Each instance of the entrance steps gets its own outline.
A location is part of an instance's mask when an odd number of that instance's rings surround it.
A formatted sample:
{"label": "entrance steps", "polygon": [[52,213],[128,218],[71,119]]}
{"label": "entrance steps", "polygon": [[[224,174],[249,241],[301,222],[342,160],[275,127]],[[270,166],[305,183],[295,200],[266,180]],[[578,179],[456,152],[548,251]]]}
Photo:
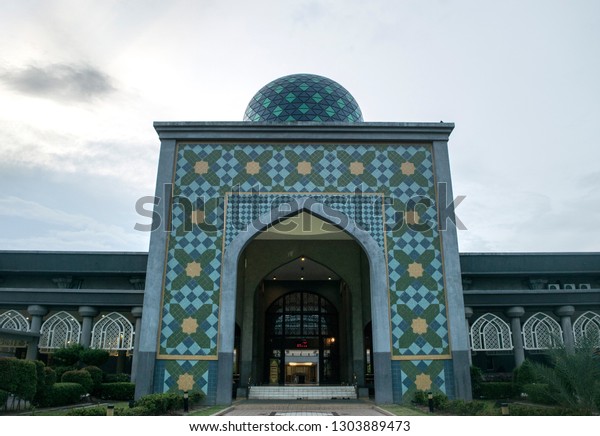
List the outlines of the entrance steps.
{"label": "entrance steps", "polygon": [[295,385],[291,386],[251,386],[248,399],[261,400],[321,400],[344,399],[356,399],[357,397],[355,388],[352,386],[304,386]]}

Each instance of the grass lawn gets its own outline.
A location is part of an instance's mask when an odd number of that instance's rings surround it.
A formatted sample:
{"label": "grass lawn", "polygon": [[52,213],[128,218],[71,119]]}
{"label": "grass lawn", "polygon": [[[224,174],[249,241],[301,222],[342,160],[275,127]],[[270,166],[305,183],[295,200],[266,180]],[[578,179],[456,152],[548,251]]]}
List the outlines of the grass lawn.
{"label": "grass lawn", "polygon": [[430,414],[418,409],[419,408],[397,405],[387,405],[383,406],[379,407],[397,416],[426,416]]}
{"label": "grass lawn", "polygon": [[189,414],[188,412],[187,416],[208,416],[213,415],[218,412],[225,409],[227,407],[219,406],[208,406],[206,407],[199,408],[196,410],[192,410]]}

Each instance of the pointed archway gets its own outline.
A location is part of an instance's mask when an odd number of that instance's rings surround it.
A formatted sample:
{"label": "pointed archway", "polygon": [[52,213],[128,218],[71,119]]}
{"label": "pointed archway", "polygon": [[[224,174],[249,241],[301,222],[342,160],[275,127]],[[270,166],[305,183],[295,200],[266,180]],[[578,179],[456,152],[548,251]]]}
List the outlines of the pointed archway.
{"label": "pointed archway", "polygon": [[218,361],[217,404],[230,404],[232,399],[234,341],[238,265],[242,251],[250,242],[269,227],[288,218],[305,212],[338,227],[353,238],[361,247],[367,255],[369,267],[372,328],[373,328],[373,350],[375,401],[381,404],[393,402],[391,368],[390,308],[387,287],[387,275],[384,249],[377,243],[370,233],[360,228],[352,218],[309,197],[299,197],[271,210],[248,225],[245,230],[239,232],[225,249],[222,264],[222,277]]}

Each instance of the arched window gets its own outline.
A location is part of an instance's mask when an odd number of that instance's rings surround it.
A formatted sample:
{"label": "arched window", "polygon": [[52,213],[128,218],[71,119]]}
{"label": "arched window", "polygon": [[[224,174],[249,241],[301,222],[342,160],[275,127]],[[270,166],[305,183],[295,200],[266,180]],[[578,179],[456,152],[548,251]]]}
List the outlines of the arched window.
{"label": "arched window", "polygon": [[71,315],[65,311],[61,311],[48,318],[42,325],[40,333],[39,349],[55,349],[78,343],[81,332],[81,327],[78,321]]}
{"label": "arched window", "polygon": [[133,348],[133,326],[125,316],[116,312],[113,312],[105,316],[99,321],[95,325],[92,332],[91,348],[110,350],[129,350]]}
{"label": "arched window", "polygon": [[588,311],[583,314],[574,322],[573,327],[574,335],[576,343],[578,343],[584,338],[589,335],[594,335],[598,340],[597,346],[600,346],[600,315],[596,314],[592,312]]}
{"label": "arched window", "polygon": [[539,312],[530,317],[523,325],[523,331],[524,349],[529,350],[542,350],[556,347],[557,346],[563,344],[562,334],[562,330],[557,321],[556,321],[546,314]]}
{"label": "arched window", "polygon": [[486,313],[477,319],[473,324],[471,328],[471,338],[472,348],[474,351],[513,350],[512,338],[510,328],[507,323],[494,314]]}
{"label": "arched window", "polygon": [[[0,315],[0,329],[4,329],[27,332],[30,328],[28,321],[21,313],[13,310],[9,310]],[[0,350],[11,353],[14,352],[16,347],[21,347],[26,346],[26,342],[21,340],[7,339],[0,338]]]}
{"label": "arched window", "polygon": [[23,331],[25,332],[29,331],[29,324],[26,318],[22,314],[14,310],[10,310],[0,315],[0,329],[6,329],[10,330]]}

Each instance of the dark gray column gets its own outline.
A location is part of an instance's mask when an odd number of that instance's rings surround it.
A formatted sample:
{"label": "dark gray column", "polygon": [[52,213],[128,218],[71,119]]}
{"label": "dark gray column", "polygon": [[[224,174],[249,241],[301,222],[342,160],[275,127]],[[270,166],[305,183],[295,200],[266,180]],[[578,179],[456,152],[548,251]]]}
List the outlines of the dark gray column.
{"label": "dark gray column", "polygon": [[575,348],[574,337],[572,326],[571,316],[573,315],[575,310],[573,306],[567,305],[559,307],[555,310],[555,314],[560,317],[562,332],[563,330],[563,339],[565,347],[568,353],[574,353]]}
{"label": "dark gray column", "polygon": [[[138,229],[142,231],[151,231],[147,268],[143,310],[144,314],[139,332],[139,347],[136,365],[137,380],[135,394],[135,399],[153,393],[154,371],[160,325],[160,316],[162,308],[162,295],[167,245],[169,216],[165,216],[164,211],[169,211],[171,191],[169,183],[172,184],[175,160],[176,140],[162,139],[160,152],[155,195],[154,199],[150,197],[146,200],[151,203],[155,199],[155,204],[153,212],[153,229]],[[160,386],[164,385],[160,381]]]}
{"label": "dark gray column", "polygon": [[125,372],[126,358],[126,350],[118,350],[117,358],[116,371],[117,375]]}
{"label": "dark gray column", "polygon": [[[465,307],[465,326],[468,339],[470,336],[470,328],[469,319],[472,317],[473,313],[473,309],[470,307]],[[468,355],[469,359],[469,364],[472,365],[472,360],[471,347],[469,347],[469,351]]]}
{"label": "dark gray column", "polygon": [[458,244],[457,230],[460,222],[456,216],[453,204],[454,194],[453,196],[447,141],[433,141],[433,155],[436,180],[437,184],[436,189],[439,217],[440,236],[443,250],[444,272],[445,277],[449,338],[450,338],[452,362],[454,370],[455,396],[459,399],[472,400],[470,369],[470,352],[468,336],[464,328],[465,322],[464,302]]}
{"label": "dark gray column", "polygon": [[134,347],[132,360],[131,377],[131,382],[135,382],[136,377],[137,373],[137,361],[139,349],[140,336],[142,313],[142,307],[135,307],[130,311],[135,319],[134,342]]}
{"label": "dark gray column", "polygon": [[[249,380],[252,374],[253,352],[253,339],[255,335],[254,324],[254,316],[255,312],[254,303],[255,299],[254,290],[245,284],[243,299],[243,316],[241,330],[241,344],[240,375],[240,384],[242,388],[247,388]],[[252,382],[255,383],[256,379]]]}
{"label": "dark gray column", "polygon": [[79,315],[82,316],[82,329],[80,339],[80,343],[83,347],[88,348],[91,342],[91,336],[93,321],[94,317],[98,314],[98,310],[96,308],[88,306],[79,306]]}
{"label": "dark gray column", "polygon": [[363,315],[362,310],[362,294],[360,286],[360,278],[353,280],[353,286],[350,287],[351,299],[352,299],[351,306],[352,317],[351,319],[352,339],[353,361],[353,369],[357,379],[356,381],[359,386],[365,386],[365,372],[364,349]]}
{"label": "dark gray column", "polygon": [[517,368],[525,361],[521,325],[521,317],[525,314],[524,308],[519,306],[509,308],[506,312],[506,315],[511,318],[511,325],[514,353],[515,364]]}
{"label": "dark gray column", "polygon": [[[31,317],[30,331],[34,333],[39,333],[41,328],[43,316],[47,314],[48,312],[47,308],[43,306],[37,305],[29,305],[27,310]],[[33,360],[37,359],[38,351],[39,338],[35,338],[28,343],[27,349],[26,360]]]}

